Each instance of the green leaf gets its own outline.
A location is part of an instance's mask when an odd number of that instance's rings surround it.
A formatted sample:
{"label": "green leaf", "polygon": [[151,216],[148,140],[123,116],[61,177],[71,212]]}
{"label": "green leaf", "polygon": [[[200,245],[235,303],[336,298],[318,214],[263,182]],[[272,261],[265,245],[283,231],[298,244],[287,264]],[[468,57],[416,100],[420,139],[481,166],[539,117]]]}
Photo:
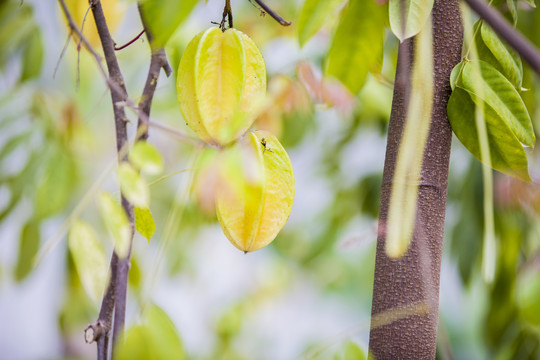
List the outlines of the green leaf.
{"label": "green leaf", "polygon": [[[390,0],[389,5],[389,10],[390,26],[392,31],[400,41],[402,41],[419,33],[429,17],[433,6],[434,0]],[[402,19],[405,19],[405,27],[403,24]],[[405,8],[402,8],[402,4],[404,4]]]}
{"label": "green leaf", "polygon": [[491,63],[491,61],[487,61],[497,68],[519,91],[521,89],[523,78],[523,68],[521,59],[517,53],[499,38],[497,34],[487,25],[483,23],[480,29],[481,36],[487,48],[490,50],[497,62],[496,64]]}
{"label": "green leaf", "polygon": [[450,79],[450,84],[453,91],[455,87],[456,86],[460,76],[463,70],[463,67],[466,63],[466,61],[462,61],[453,68],[451,72]]}
{"label": "green leaf", "polygon": [[24,146],[31,137],[31,132],[23,132],[12,137],[4,143],[0,150],[0,164],[2,164],[3,159],[7,157],[11,154],[20,146]]}
{"label": "green leaf", "polygon": [[150,333],[151,338],[151,342],[158,351],[157,356],[158,359],[180,359],[185,358],[185,353],[176,328],[174,324],[164,311],[156,305],[152,305],[145,309],[144,317],[144,321]]}
{"label": "green leaf", "polygon": [[[484,104],[484,115],[487,128],[491,159],[491,165],[494,169],[526,181],[530,181],[528,170],[527,156],[520,142],[512,132],[508,125],[488,104]],[[480,150],[478,136],[475,121],[475,105],[468,92],[458,87],[451,94],[447,108],[448,116],[451,125],[454,132],[463,145],[478,159],[481,160]]]}
{"label": "green leaf", "polygon": [[116,357],[120,360],[143,359],[165,360],[172,359],[182,360],[187,358],[182,344],[177,331],[173,323],[164,311],[155,305],[150,305],[145,308],[141,325],[134,326],[127,330],[124,342],[120,344],[116,350]]}
{"label": "green leaf", "polygon": [[64,149],[59,148],[52,154],[47,163],[47,167],[42,178],[39,180],[35,200],[35,210],[37,218],[45,218],[53,215],[65,209],[72,195],[72,191],[76,183],[76,165],[71,155]]}
{"label": "green leaf", "polygon": [[332,14],[341,3],[343,3],[343,0],[306,0],[304,3],[299,16],[298,25],[298,34],[300,45],[302,46],[314,35],[318,32],[323,25],[327,17]]}
{"label": "green leaf", "polygon": [[22,230],[19,245],[19,249],[18,258],[14,274],[15,280],[19,282],[25,279],[29,275],[33,268],[34,259],[39,249],[40,241],[40,222],[32,218],[30,221],[26,223]]}
{"label": "green leaf", "polygon": [[238,335],[242,328],[243,321],[244,317],[243,317],[245,309],[241,304],[237,304],[228,308],[220,317],[217,322],[216,327],[216,332],[220,338],[233,338]]}
{"label": "green leaf", "polygon": [[535,0],[521,0],[529,4],[531,7],[536,8],[536,5]]}
{"label": "green leaf", "polygon": [[342,345],[338,351],[334,354],[334,360],[365,360],[366,356],[364,351],[359,345],[352,341],[348,341]]}
{"label": "green leaf", "polygon": [[509,11],[511,20],[514,27],[517,25],[518,18],[517,9],[517,1],[519,0],[506,0],[506,4]]}
{"label": "green leaf", "polygon": [[113,240],[115,250],[120,258],[123,258],[127,256],[129,250],[131,237],[131,230],[128,218],[124,210],[120,204],[114,200],[109,193],[101,193],[99,196],[99,208],[100,214]]}
{"label": "green leaf", "polygon": [[32,8],[26,4],[21,5],[19,2],[13,1],[7,1],[9,2],[0,3],[0,68],[2,68],[10,57],[23,47],[26,41],[34,35],[35,29],[35,25],[32,14]]}
{"label": "green leaf", "polygon": [[384,7],[377,5],[375,1],[351,0],[342,15],[327,56],[325,73],[335,77],[348,87],[351,92],[355,94],[361,89],[366,79],[368,72],[379,72],[382,65],[383,43],[385,24],[385,14]]}
{"label": "green leaf", "polygon": [[354,342],[350,341],[349,341],[345,349],[345,353],[344,360],[363,360],[366,358],[363,349]]}
{"label": "green leaf", "polygon": [[146,359],[157,359],[153,353],[154,350],[149,341],[148,331],[145,326],[139,325],[134,325],[126,331],[124,341],[119,343],[118,348],[117,346],[115,356],[117,360]]}
{"label": "green leaf", "polygon": [[148,208],[143,208],[135,207],[134,211],[135,217],[135,222],[136,230],[149,241],[155,233],[156,226],[152,214]]}
{"label": "green leaf", "polygon": [[160,174],[163,170],[163,158],[159,150],[153,145],[145,141],[138,141],[133,147],[129,155],[129,159],[132,164],[138,169],[143,172],[151,175],[155,175]]}
{"label": "green leaf", "polygon": [[196,4],[198,0],[144,0],[142,3],[142,7],[143,17],[153,37],[152,46],[155,48],[160,48],[164,47],[168,40],[180,25],[188,16]]}
{"label": "green leaf", "polygon": [[134,168],[128,162],[123,162],[119,165],[118,172],[118,176],[122,193],[133,205],[140,207],[148,207],[150,195],[147,183]]}
{"label": "green leaf", "polygon": [[536,271],[528,271],[519,275],[515,291],[516,304],[523,319],[534,326],[540,326],[540,274]]}
{"label": "green leaf", "polygon": [[142,280],[142,270],[140,265],[140,261],[138,259],[133,253],[130,259],[130,268],[128,282],[130,286],[136,290],[137,290],[139,296],[140,294],[141,296]]}
{"label": "green leaf", "polygon": [[[458,80],[458,86],[470,93],[474,102],[480,101],[479,97],[493,109],[508,125],[511,130],[520,142],[530,147],[534,147],[536,139],[531,120],[525,105],[519,94],[509,81],[498,71],[494,67],[487,63],[482,61],[469,61],[464,66],[461,76]],[[480,73],[476,72],[479,67]]]}
{"label": "green leaf", "polygon": [[98,302],[106,285],[108,267],[105,253],[94,232],[90,225],[82,221],[75,221],[71,226],[68,237],[68,245],[78,274],[84,289],[94,302]]}
{"label": "green leaf", "polygon": [[481,27],[483,22],[480,20],[474,24],[473,28],[473,32],[475,36],[474,41],[476,47],[477,53],[479,60],[485,61],[489,63],[502,72],[502,69],[498,61],[486,45],[481,35]]}
{"label": "green leaf", "polygon": [[32,36],[29,36],[22,54],[22,67],[20,80],[21,82],[29,80],[36,78],[40,74],[43,61],[43,48],[41,30],[37,27],[35,27],[35,31],[33,32]]}

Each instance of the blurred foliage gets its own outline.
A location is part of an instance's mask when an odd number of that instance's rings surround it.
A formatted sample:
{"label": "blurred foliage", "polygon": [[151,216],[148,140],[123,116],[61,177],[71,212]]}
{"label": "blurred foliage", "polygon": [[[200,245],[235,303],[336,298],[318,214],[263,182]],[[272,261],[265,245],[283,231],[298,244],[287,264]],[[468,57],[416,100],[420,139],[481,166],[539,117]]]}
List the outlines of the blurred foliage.
{"label": "blurred foliage", "polygon": [[[292,351],[287,358],[330,359],[365,359],[373,277],[376,232],[383,163],[373,166],[370,159],[382,159],[389,118],[398,42],[389,31],[386,6],[381,23],[352,21],[348,11],[359,11],[364,2],[307,2],[274,1],[271,6],[294,25],[285,29],[247,2],[233,2],[235,27],[250,35],[261,49],[268,64],[269,103],[253,127],[274,132],[290,154],[297,179],[297,198],[289,222],[270,247],[246,256],[236,252],[219,231],[215,216],[204,211],[191,193],[196,148],[190,141],[178,140],[178,133],[151,127],[149,142],[155,147],[136,150],[132,160],[149,190],[149,208],[137,211],[137,231],[131,263],[127,337],[119,358],[269,359],[283,346]],[[51,79],[68,31],[58,10],[40,13],[40,1],[4,0],[0,2],[0,224],[2,242],[13,244],[13,259],[0,253],[0,285],[22,290],[41,275],[42,263],[34,263],[39,252],[49,261],[52,248],[61,253],[63,286],[53,291],[60,303],[56,307],[61,350],[50,357],[93,358],[95,347],[81,345],[83,329],[96,318],[99,307],[87,291],[98,286],[85,284],[77,254],[68,251],[67,228],[76,220],[84,221],[95,233],[96,248],[103,247],[108,258],[115,244],[99,214],[97,197],[104,190],[117,206],[119,182],[112,165],[116,160],[112,112],[106,86],[90,55],[69,45],[59,64],[55,79]],[[537,359],[540,355],[540,284],[540,202],[538,150],[527,152],[533,182],[529,184],[495,173],[495,213],[498,251],[496,277],[492,284],[481,283],[483,220],[482,166],[455,140],[450,171],[444,262],[452,280],[442,284],[462,300],[454,317],[441,316],[441,323],[448,333],[448,346],[456,359]],[[222,19],[222,2],[198,2],[190,15],[171,12],[162,25],[169,58],[175,72],[186,44],[194,35]],[[342,84],[326,75],[328,56],[336,56],[341,65],[359,46],[348,46],[358,33],[357,26],[370,27],[364,31],[384,40],[369,57],[356,56],[363,70]],[[192,135],[180,116],[173,79],[161,75],[152,110],[152,120],[187,135]],[[148,43],[144,39],[118,53],[131,98],[138,99],[145,80],[149,59]],[[499,0],[492,3],[535,44],[540,47],[540,11],[531,9],[525,1]],[[538,78],[524,62],[522,96],[538,133],[540,125]],[[126,39],[141,30],[134,1],[121,1],[126,17],[115,18],[114,40]],[[130,134],[134,134],[136,116],[130,111]],[[315,14],[313,19],[300,14],[308,9]],[[174,5],[190,7],[196,3],[189,1]],[[467,316],[469,308],[479,311],[475,316]],[[154,8],[147,21],[160,14]],[[329,72],[343,79],[348,74]]]}
{"label": "blurred foliage", "polygon": [[141,324],[135,325],[128,329],[125,334],[125,341],[119,344],[118,348],[116,348],[116,358],[121,360],[134,359],[150,359],[161,360],[176,359],[180,360],[186,358],[184,349],[174,324],[163,310],[154,304],[149,304],[143,310]]}

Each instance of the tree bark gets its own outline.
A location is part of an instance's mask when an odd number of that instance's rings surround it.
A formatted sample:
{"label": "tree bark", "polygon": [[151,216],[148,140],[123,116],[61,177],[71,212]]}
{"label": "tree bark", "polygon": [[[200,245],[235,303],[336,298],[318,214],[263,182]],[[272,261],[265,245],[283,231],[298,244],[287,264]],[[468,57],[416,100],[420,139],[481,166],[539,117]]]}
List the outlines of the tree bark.
{"label": "tree bark", "polygon": [[406,40],[399,48],[398,61],[384,168],[376,256],[369,349],[376,359],[434,359],[436,350],[440,273],[448,178],[448,170],[452,132],[447,116],[446,107],[451,91],[449,80],[451,70],[461,59],[463,33],[458,0],[435,0],[432,15],[433,26],[434,94],[431,126],[425,151],[418,194],[418,206],[415,230],[409,250],[402,259],[390,259],[385,252],[385,231],[394,170],[407,111],[409,84],[408,78],[413,64],[413,39]]}

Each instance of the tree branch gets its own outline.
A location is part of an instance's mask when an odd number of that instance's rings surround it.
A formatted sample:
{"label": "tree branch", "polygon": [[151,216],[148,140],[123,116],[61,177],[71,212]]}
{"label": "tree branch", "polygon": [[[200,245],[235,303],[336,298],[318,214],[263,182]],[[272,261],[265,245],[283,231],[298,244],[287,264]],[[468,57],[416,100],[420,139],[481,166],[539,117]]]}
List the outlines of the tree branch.
{"label": "tree branch", "polygon": [[540,76],[540,52],[523,36],[508,23],[499,12],[494,9],[482,0],[464,0],[474,12],[475,12],[503,39],[527,62],[536,73]]}
{"label": "tree branch", "polygon": [[108,354],[108,348],[110,331],[112,327],[112,322],[115,299],[115,283],[118,259],[117,255],[114,251],[111,258],[110,271],[111,269],[110,277],[107,289],[102,301],[101,307],[98,319],[95,323],[88,326],[85,330],[85,339],[87,343],[97,342],[97,360],[107,360]]}
{"label": "tree branch", "polygon": [[167,76],[168,77],[173,73],[169,63],[164,49],[154,49],[152,46],[153,37],[144,19],[141,3],[139,3],[138,6],[139,14],[152,52],[151,56],[150,65],[145,85],[139,104],[137,132],[137,136],[136,141],[141,140],[146,140],[148,137],[150,113],[153,98],[157,84],[161,67]]}
{"label": "tree branch", "polygon": [[261,0],[249,0],[250,2],[255,1],[262,10],[263,12],[267,13],[282,26],[288,26],[292,24],[292,22],[284,19]]}
{"label": "tree branch", "polygon": [[[89,4],[91,5],[97,30],[100,38],[108,70],[110,82],[116,86],[110,86],[115,123],[117,150],[119,162],[127,161],[127,147],[128,143],[127,128],[127,119],[124,108],[118,104],[128,100],[128,96],[123,77],[115,54],[114,43],[110,34],[103,11],[100,0],[89,0]],[[131,243],[128,252],[125,258],[118,258],[117,261],[113,261],[117,255],[114,251],[111,263],[111,277],[110,282],[115,282],[109,286],[115,288],[107,292],[102,304],[109,304],[114,300],[113,347],[113,351],[118,342],[125,323],[125,314],[129,265],[131,253]],[[132,241],[134,230],[134,221],[133,206],[122,194],[121,199],[122,206],[129,220],[131,231],[130,242]],[[100,349],[100,344],[98,340],[98,351],[102,351],[107,352],[108,344],[105,340],[103,345],[104,349]],[[101,310],[105,311],[109,315],[108,311]]]}
{"label": "tree branch", "polygon": [[93,56],[98,64],[99,69],[102,74],[105,78],[107,77],[105,71],[102,66],[101,63],[102,58],[93,48],[88,41],[84,36],[78,26],[75,22],[64,0],[59,0],[59,3],[66,18],[69,27],[71,32],[76,34],[85,47]]}
{"label": "tree branch", "polygon": [[[114,51],[114,43],[111,38],[99,0],[89,0],[103,48],[108,68],[108,77],[101,63],[101,56],[93,49],[76,24],[64,0],[58,0],[66,19],[71,32],[76,34],[85,47],[95,58],[99,71],[105,79],[111,92],[116,131],[117,152],[120,161],[127,161],[126,147],[127,143],[127,130],[126,126],[127,120],[123,106],[117,106],[120,102],[128,103],[127,93],[122,75]],[[118,282],[127,282],[127,273],[125,269],[129,269],[129,253],[126,259],[119,259],[117,255],[113,250],[110,266],[110,277],[108,287],[103,299],[100,313],[96,322],[85,329],[85,340],[89,343],[97,341],[98,360],[106,360],[108,356],[110,329],[113,328],[113,346],[114,346],[119,333],[123,326],[125,314],[125,291],[122,295],[123,286],[118,290]],[[133,214],[133,208],[122,196],[122,204],[130,222],[133,234],[134,221]],[[114,312],[114,327],[112,327]]]}

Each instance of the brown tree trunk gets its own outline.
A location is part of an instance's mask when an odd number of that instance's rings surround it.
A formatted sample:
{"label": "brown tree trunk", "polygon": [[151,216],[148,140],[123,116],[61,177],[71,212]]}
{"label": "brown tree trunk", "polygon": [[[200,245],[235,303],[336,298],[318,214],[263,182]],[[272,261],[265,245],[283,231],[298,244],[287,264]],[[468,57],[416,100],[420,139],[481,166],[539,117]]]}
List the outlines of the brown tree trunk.
{"label": "brown tree trunk", "polygon": [[409,76],[413,62],[413,40],[408,40],[400,45],[399,52],[383,179],[375,269],[369,349],[377,360],[390,359],[435,359],[437,332],[440,272],[448,177],[448,169],[452,132],[447,118],[446,107],[451,91],[449,80],[451,70],[461,59],[463,33],[458,0],[435,0],[433,11],[434,94],[431,127],[427,143],[419,188],[417,217],[413,240],[407,253],[402,259],[394,260],[387,257],[385,251],[385,228],[394,171],[406,114],[409,86]]}

